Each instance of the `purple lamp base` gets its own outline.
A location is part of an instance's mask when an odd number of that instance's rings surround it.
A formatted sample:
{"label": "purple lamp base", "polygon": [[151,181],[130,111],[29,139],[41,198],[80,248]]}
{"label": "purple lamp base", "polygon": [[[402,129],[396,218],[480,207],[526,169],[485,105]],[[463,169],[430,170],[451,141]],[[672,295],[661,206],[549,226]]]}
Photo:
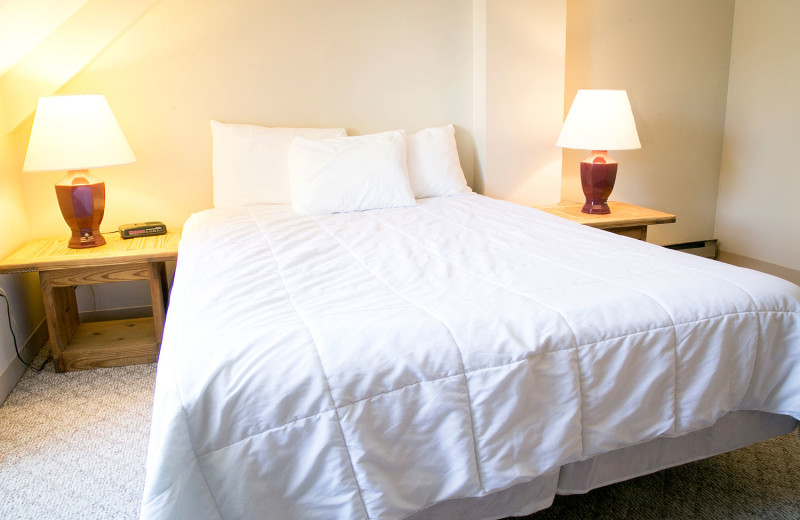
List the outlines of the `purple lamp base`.
{"label": "purple lamp base", "polygon": [[105,201],[105,184],[89,176],[86,170],[70,171],[67,176],[55,185],[57,197],[62,214],[72,232],[68,245],[69,248],[86,248],[104,245],[106,242],[99,230],[99,226],[103,218]]}
{"label": "purple lamp base", "polygon": [[610,210],[607,201],[614,187],[618,163],[609,157],[607,151],[593,151],[591,155],[581,162],[580,166],[582,187],[586,200],[581,212],[591,214],[609,214]]}

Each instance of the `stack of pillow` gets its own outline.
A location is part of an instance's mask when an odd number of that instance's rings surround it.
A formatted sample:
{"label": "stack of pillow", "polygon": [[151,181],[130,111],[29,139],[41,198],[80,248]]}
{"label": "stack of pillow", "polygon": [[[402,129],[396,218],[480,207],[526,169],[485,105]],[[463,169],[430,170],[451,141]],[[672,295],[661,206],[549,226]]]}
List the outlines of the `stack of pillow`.
{"label": "stack of pillow", "polygon": [[452,125],[427,129],[408,135],[401,130],[361,136],[347,136],[344,128],[323,129],[313,128],[271,128],[252,125],[222,123],[212,120],[213,154],[214,206],[219,207],[255,204],[291,204],[295,212],[308,215],[326,214],[416,205],[416,199],[470,192],[461,169]]}

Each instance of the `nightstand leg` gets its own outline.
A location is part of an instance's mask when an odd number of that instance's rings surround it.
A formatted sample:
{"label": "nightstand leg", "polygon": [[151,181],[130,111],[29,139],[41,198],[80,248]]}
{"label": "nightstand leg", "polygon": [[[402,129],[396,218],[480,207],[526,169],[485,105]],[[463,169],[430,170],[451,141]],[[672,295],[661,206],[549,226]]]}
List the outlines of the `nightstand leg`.
{"label": "nightstand leg", "polygon": [[167,297],[167,293],[165,270],[165,262],[151,262],[149,265],[149,283],[156,341],[160,345],[162,339],[166,313]]}
{"label": "nightstand leg", "polygon": [[65,371],[66,367],[62,354],[67,345],[77,329],[80,322],[77,303],[74,288],[70,286],[54,286],[51,277],[51,273],[46,271],[40,271],[40,277],[45,315],[48,329],[52,355],[56,371],[61,372]]}

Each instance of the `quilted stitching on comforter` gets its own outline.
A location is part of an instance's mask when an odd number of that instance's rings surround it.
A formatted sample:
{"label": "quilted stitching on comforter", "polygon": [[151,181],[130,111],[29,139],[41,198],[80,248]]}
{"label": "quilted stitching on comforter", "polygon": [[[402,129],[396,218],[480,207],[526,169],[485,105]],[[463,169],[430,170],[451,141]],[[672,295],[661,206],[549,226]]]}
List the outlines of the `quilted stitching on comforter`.
{"label": "quilted stitching on comforter", "polygon": [[781,280],[576,225],[527,208],[471,194],[421,201],[417,207],[308,218],[280,206],[218,209],[194,215],[185,228],[159,367],[142,518],[402,518],[433,503],[452,498],[485,495],[536,477],[567,463],[662,436],[675,436],[706,427],[731,410],[746,409],[800,415],[800,288]]}

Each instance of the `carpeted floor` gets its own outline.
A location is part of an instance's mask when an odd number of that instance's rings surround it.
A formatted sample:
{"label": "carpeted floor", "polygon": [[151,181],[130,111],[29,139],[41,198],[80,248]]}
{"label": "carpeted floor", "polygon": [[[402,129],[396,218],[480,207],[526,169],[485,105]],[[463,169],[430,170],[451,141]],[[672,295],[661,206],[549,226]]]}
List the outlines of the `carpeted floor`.
{"label": "carpeted floor", "polygon": [[[29,370],[0,409],[0,520],[49,519],[136,519],[140,503],[156,365],[144,365],[55,374],[51,363],[39,374]],[[593,491],[585,495],[557,497],[553,507],[525,518],[529,520],[627,519],[736,520],[754,519],[800,520],[800,438],[792,434],[727,454]]]}
{"label": "carpeted floor", "polygon": [[40,374],[28,370],[0,409],[0,520],[116,519],[136,519],[140,507],[156,365],[142,365],[55,374],[51,362]]}

